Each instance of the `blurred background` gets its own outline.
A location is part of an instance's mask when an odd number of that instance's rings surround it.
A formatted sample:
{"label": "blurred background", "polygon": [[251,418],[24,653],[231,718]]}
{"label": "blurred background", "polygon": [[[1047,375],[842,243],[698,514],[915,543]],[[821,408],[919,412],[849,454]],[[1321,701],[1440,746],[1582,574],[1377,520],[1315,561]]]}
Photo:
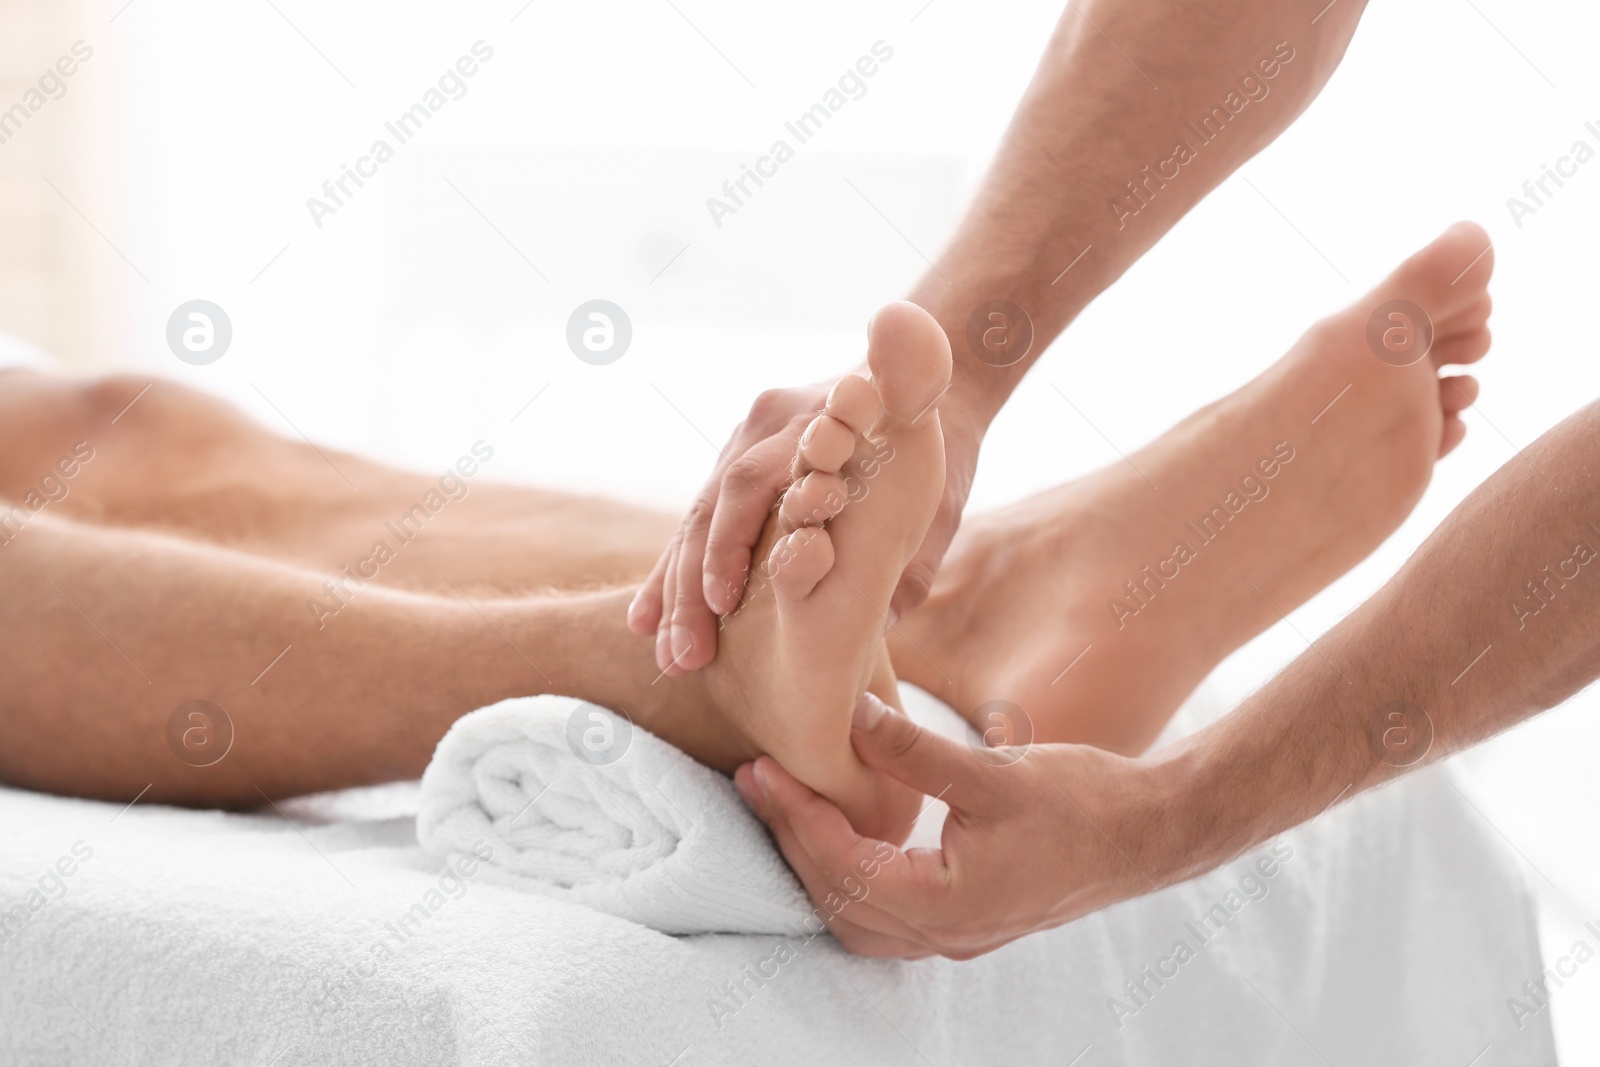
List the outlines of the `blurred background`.
{"label": "blurred background", "polygon": [[[0,144],[0,329],[45,347],[73,370],[160,373],[231,398],[277,429],[424,469],[442,468],[479,437],[495,444],[495,476],[680,506],[703,479],[723,441],[761,388],[818,379],[859,359],[864,324],[876,305],[902,295],[954,226],[1061,10],[1060,0],[978,5],[957,0],[751,5],[719,0],[618,0],[602,5],[276,0],[10,0],[0,13],[0,106],[10,106],[80,40],[93,52],[54,98]],[[1243,383],[1285,350],[1312,320],[1357,298],[1399,260],[1459,217],[1480,220],[1497,240],[1495,351],[1474,371],[1485,385],[1464,446],[1444,462],[1415,516],[1366,563],[1224,664],[1208,684],[1230,704],[1257,686],[1373,591],[1473,486],[1600,388],[1592,322],[1600,212],[1600,161],[1581,170],[1536,214],[1515,221],[1506,201],[1581,138],[1600,148],[1600,98],[1592,55],[1600,12],[1586,4],[1503,0],[1374,0],[1341,71],[1295,128],[1216,192],[1073,326],[1022,387],[988,439],[973,506],[997,505],[1118,459],[1198,405]],[[1543,905],[1546,952],[1560,956],[1600,917],[1599,700],[1587,694],[1459,759],[1481,817],[1520,854]],[[716,226],[705,204],[879,40],[894,52],[854,99],[742,208]],[[333,212],[314,219],[306,203],[356,161],[476,43],[492,52],[446,104]],[[625,308],[634,333],[625,357],[601,367],[576,360],[564,341],[568,315],[592,298]],[[1600,966],[1555,991],[1553,1011],[1565,1059],[1600,1063]],[[165,342],[173,309],[195,298],[215,302],[232,321],[232,346],[209,366],[180,363]]]}

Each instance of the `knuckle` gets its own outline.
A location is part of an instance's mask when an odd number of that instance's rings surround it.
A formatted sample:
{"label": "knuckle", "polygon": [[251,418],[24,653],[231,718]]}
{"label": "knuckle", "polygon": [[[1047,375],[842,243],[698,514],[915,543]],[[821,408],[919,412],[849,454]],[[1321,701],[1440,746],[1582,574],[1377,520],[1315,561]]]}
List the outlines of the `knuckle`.
{"label": "knuckle", "polygon": [[749,421],[759,426],[787,420],[792,406],[790,391],[786,389],[768,389],[758,394],[751,406]]}
{"label": "knuckle", "polygon": [[909,759],[928,747],[930,743],[924,730],[904,716],[890,714],[886,716],[892,724],[887,732],[886,747],[891,757],[897,759]]}
{"label": "knuckle", "polygon": [[722,480],[722,490],[725,495],[738,496],[750,494],[757,491],[769,481],[770,473],[767,465],[759,455],[747,452],[729,464]]}
{"label": "knuckle", "polygon": [[[713,501],[702,497],[696,499],[685,515],[680,527],[683,532],[699,531],[705,529],[709,525],[714,509]],[[680,544],[682,538],[680,533]]]}
{"label": "knuckle", "polygon": [[680,580],[673,589],[671,622],[681,624],[690,622],[690,615],[702,601]]}
{"label": "knuckle", "polygon": [[930,595],[933,582],[933,572],[931,567],[920,562],[914,562],[903,575],[897,593],[897,606],[902,613],[921,605]]}

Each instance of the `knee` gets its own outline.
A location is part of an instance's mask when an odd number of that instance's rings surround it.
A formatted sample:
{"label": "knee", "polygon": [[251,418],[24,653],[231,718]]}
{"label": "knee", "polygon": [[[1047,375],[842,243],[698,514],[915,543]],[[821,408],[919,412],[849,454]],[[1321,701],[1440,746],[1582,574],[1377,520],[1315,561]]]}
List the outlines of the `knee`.
{"label": "knee", "polygon": [[131,416],[135,403],[150,399],[145,393],[151,385],[150,379],[124,375],[109,375],[69,383],[70,403],[74,413],[86,427],[105,427],[125,416]]}
{"label": "knee", "polygon": [[132,401],[148,382],[126,376],[113,376],[90,379],[77,379],[27,370],[11,370],[0,375],[0,422],[34,433],[84,433],[94,426],[104,426]]}
{"label": "knee", "polygon": [[65,412],[79,436],[93,441],[113,429],[119,437],[145,438],[153,434],[157,440],[199,439],[207,440],[222,434],[239,418],[227,404],[200,391],[166,379],[117,374],[66,382]]}

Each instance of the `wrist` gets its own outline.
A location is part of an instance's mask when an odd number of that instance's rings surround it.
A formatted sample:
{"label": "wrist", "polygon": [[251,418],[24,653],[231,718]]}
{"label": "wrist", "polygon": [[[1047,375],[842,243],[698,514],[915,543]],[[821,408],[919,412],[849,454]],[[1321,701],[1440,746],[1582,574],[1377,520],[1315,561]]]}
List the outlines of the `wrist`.
{"label": "wrist", "polygon": [[[997,295],[972,296],[974,289],[964,285],[957,290],[935,276],[931,285],[925,282],[914,289],[909,299],[929,312],[945,332],[952,355],[951,388],[940,405],[941,415],[948,421],[958,418],[964,427],[974,428],[979,439],[996,417],[1046,342],[1034,330],[1032,311],[1024,310],[1028,322],[1021,327],[1032,337],[1026,352],[1020,353],[1015,361],[974,349],[968,334],[972,320],[986,303],[1004,301],[1020,308],[1011,286],[984,286],[980,291]],[[1005,337],[1005,331],[1016,327],[1008,318],[996,336]]]}
{"label": "wrist", "polygon": [[1136,761],[1151,803],[1153,831],[1150,835],[1149,876],[1162,886],[1179,883],[1218,866],[1249,843],[1239,841],[1241,817],[1248,811],[1230,791],[1235,783],[1219,772],[1222,765],[1213,736],[1202,733],[1178,742]]}
{"label": "wrist", "polygon": [[1022,239],[1007,242],[1005,259],[1001,261],[988,234],[969,240],[958,239],[940,261],[940,266],[921,279],[907,298],[927,310],[944,330],[952,350],[952,393],[984,428],[996,417],[1024,376],[1095,294],[1108,283],[1094,259],[1075,265],[1069,275],[1047,247],[1054,239],[1043,230],[1029,243]]}

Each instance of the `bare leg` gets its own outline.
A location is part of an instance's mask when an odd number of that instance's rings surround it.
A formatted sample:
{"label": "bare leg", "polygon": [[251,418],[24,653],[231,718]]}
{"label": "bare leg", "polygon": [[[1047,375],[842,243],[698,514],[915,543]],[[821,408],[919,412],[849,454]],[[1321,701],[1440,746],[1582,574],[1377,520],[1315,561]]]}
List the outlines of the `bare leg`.
{"label": "bare leg", "polygon": [[[1215,662],[1358,561],[1402,520],[1427,482],[1434,459],[1460,439],[1458,411],[1476,396],[1472,379],[1438,379],[1442,365],[1474,361],[1487,349],[1488,279],[1492,266],[1481,230],[1464,226],[1417,255],[1366,299],[1314,328],[1286,358],[1240,393],[1208,408],[1121,465],[988,516],[968,519],[929,601],[889,634],[893,673],[925,687],[969,715],[994,698],[1017,703],[1033,720],[1038,739],[1084,741],[1123,751],[1141,751]],[[342,455],[330,457],[363,487],[352,491],[317,449],[267,432],[211,398],[163,382],[110,424],[147,383],[116,379],[85,388],[37,376],[0,376],[0,424],[66,451],[78,433],[106,443],[59,506],[66,514],[172,532],[261,554],[327,576],[367,554],[376,535],[397,546],[373,584],[457,598],[583,589],[641,579],[674,523],[671,517],[605,501],[480,482],[402,548],[387,530],[438,481]],[[1437,335],[1428,359],[1404,368],[1384,364],[1368,350],[1364,329],[1372,308],[1399,295],[1429,308]],[[0,491],[16,492],[51,453],[0,443]],[[351,591],[328,593],[321,578],[301,602],[313,622]],[[1239,523],[1209,517],[1230,492],[1242,502],[1259,493]],[[1178,567],[1171,550],[1176,540],[1194,541],[1198,559]],[[1195,541],[1195,522],[1211,522],[1214,545]],[[1261,462],[1285,474],[1263,477]]]}
{"label": "bare leg", "polygon": [[[942,333],[925,311],[896,304],[876,318],[869,357],[874,379],[844,378],[795,459],[802,478],[769,524],[767,581],[726,624],[727,652],[711,670],[664,679],[650,660],[651,643],[625,627],[626,591],[552,598],[472,599],[451,582],[448,596],[400,591],[372,581],[318,612],[305,608],[324,599],[321,576],[305,567],[167,533],[85,523],[37,509],[0,547],[0,674],[7,682],[0,700],[0,778],[31,787],[96,796],[130,795],[151,784],[156,799],[225,804],[417,775],[448,724],[474,708],[517,694],[564,693],[615,708],[709,764],[728,771],[764,751],[778,757],[875,835],[902,838],[918,808],[916,794],[862,767],[849,744],[850,715],[869,685],[888,703],[897,700],[881,629],[894,585],[931,521],[943,480],[942,437],[933,404],[949,380],[950,356]],[[227,757],[206,768],[190,767],[169,749],[168,723],[195,699],[219,705],[238,733]],[[230,488],[248,483],[250,464],[202,474],[179,468],[175,499],[204,476]],[[71,479],[118,469],[77,452]],[[260,517],[292,534],[297,515],[268,506]],[[226,508],[185,518],[215,537]],[[104,514],[117,515],[145,499],[135,491],[131,504],[112,499]],[[262,533],[249,527],[220,539],[249,541]]]}
{"label": "bare leg", "polygon": [[[0,780],[37,789],[109,798],[131,797],[150,784],[153,799],[189,803],[252,804],[269,797],[415,776],[450,723],[473,708],[513,695],[558,692],[629,710],[647,724],[700,699],[696,679],[663,680],[656,686],[650,642],[630,635],[622,623],[625,592],[555,599],[474,602],[370,588],[319,630],[303,605],[318,590],[320,575],[288,565],[163,535],[95,527],[40,515],[0,553],[0,737]],[[228,756],[212,767],[192,769],[167,749],[167,724],[175,709],[196,698],[216,703],[231,718],[237,735]],[[707,759],[718,753],[701,742]]]}
{"label": "bare leg", "polygon": [[368,557],[380,539],[395,551],[375,580],[388,588],[450,592],[450,586],[508,595],[610,586],[640,579],[676,526],[675,516],[605,499],[493,482],[494,466],[463,441],[462,452],[473,475],[412,473],[273,433],[223,401],[169,381],[120,376],[84,383],[22,370],[0,371],[0,496],[19,501],[81,443],[94,455],[69,479],[57,479],[65,496],[46,507],[49,514],[110,526],[162,532],[286,561],[332,576]]}

